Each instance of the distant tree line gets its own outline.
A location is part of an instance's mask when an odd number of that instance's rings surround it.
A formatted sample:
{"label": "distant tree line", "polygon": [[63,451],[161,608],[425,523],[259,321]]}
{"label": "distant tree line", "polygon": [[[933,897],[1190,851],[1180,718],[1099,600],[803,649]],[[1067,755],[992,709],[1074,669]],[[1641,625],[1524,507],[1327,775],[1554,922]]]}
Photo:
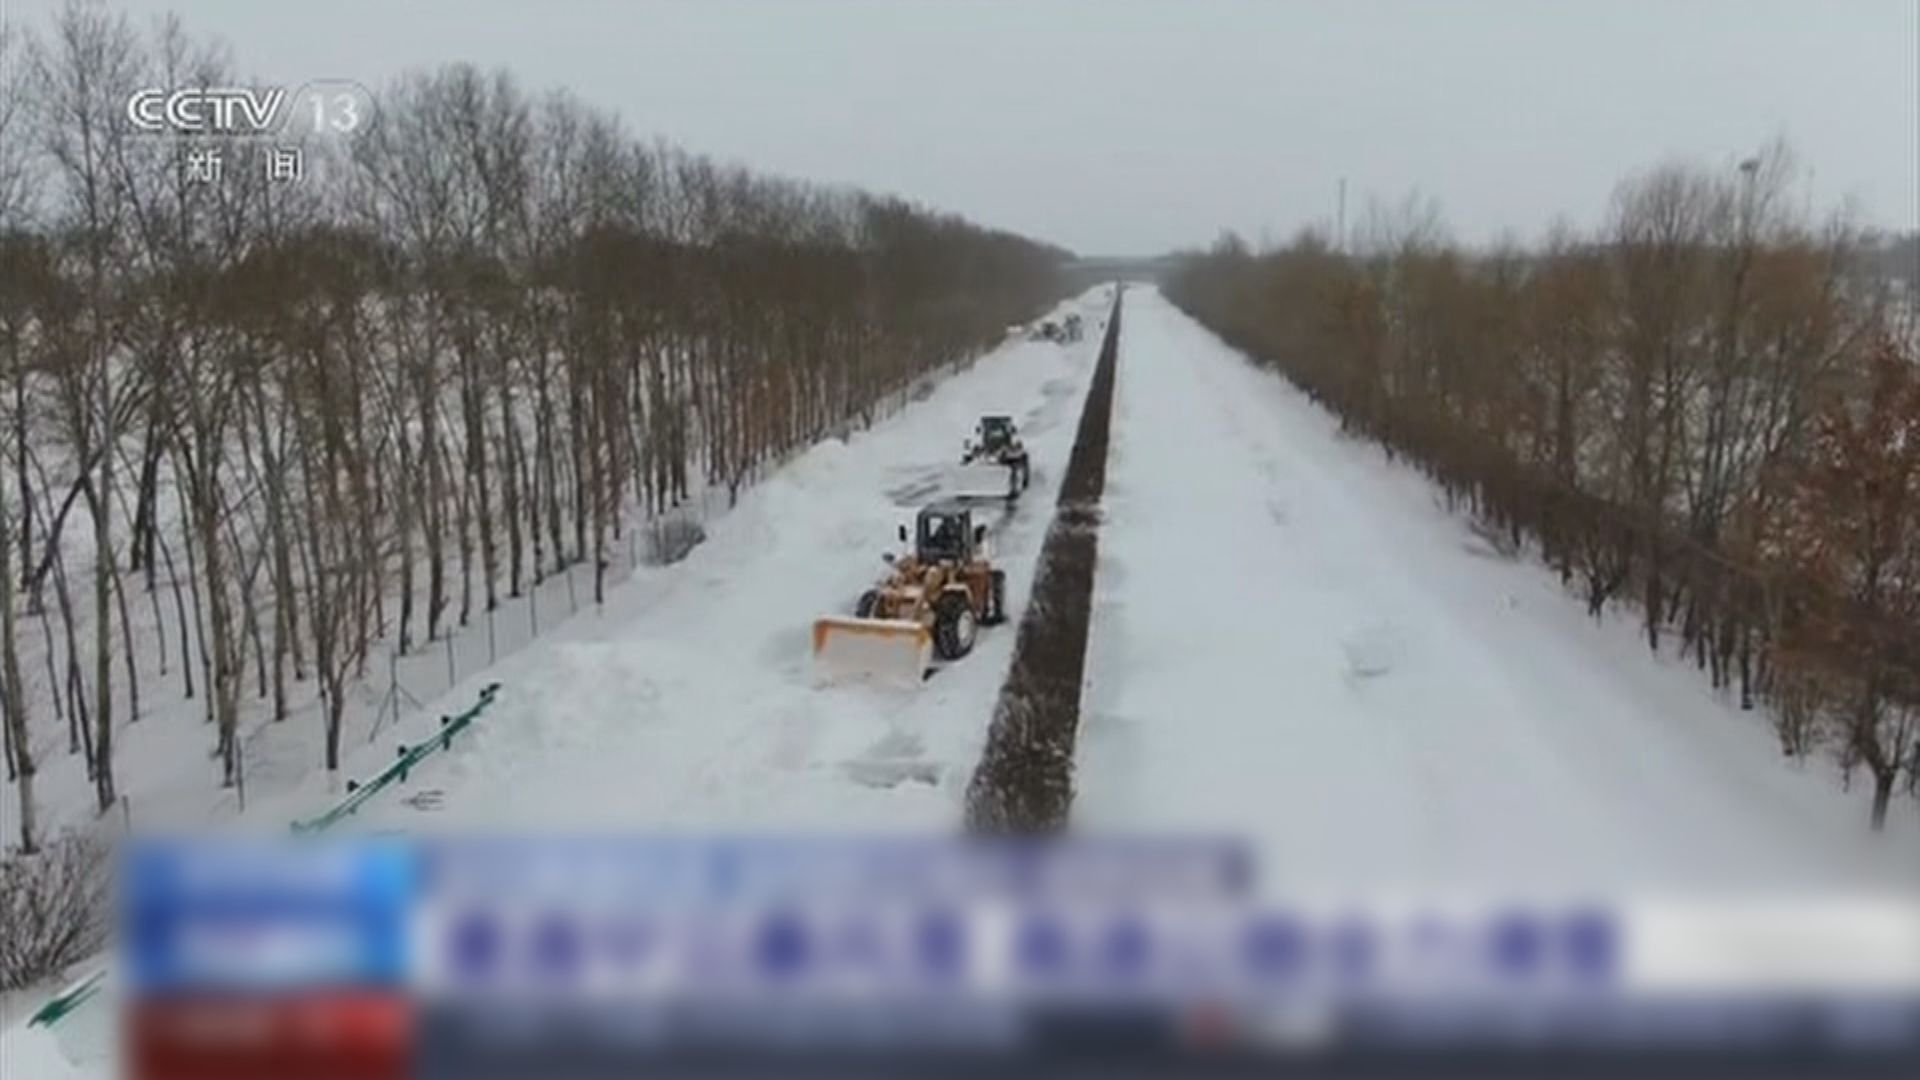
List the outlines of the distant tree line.
{"label": "distant tree line", "polygon": [[[1058,294],[1061,251],[887,198],[779,179],[629,136],[613,117],[560,93],[529,97],[506,75],[456,65],[406,78],[380,96],[376,122],[344,146],[309,139],[300,182],[269,180],[261,146],[227,145],[219,183],[195,182],[186,157],[211,142],[133,132],[124,116],[136,86],[243,85],[223,55],[166,20],[145,34],[99,6],[72,2],[43,34],[0,39],[0,442],[0,696],[23,849],[35,847],[33,725],[64,722],[70,753],[84,754],[102,811],[116,802],[115,726],[141,714],[140,651],[129,610],[147,606],[183,693],[203,700],[224,784],[236,782],[238,722],[246,697],[284,718],[299,682],[313,680],[324,703],[325,767],[336,768],[347,683],[363,674],[376,639],[415,649],[572,565],[591,565],[595,600],[604,595],[611,540],[706,488],[733,494],[781,456],[896,405],[918,379],[965,360]],[[33,673],[24,669],[28,634],[41,644]]]}
{"label": "distant tree line", "polygon": [[1920,290],[1920,229],[1903,233],[1870,232],[1862,237],[1859,259],[1863,269],[1885,278],[1904,283],[1901,287],[1904,293],[1912,294]]}
{"label": "distant tree line", "polygon": [[1619,184],[1604,226],[1589,236],[1561,227],[1540,247],[1469,252],[1447,241],[1436,208],[1417,199],[1372,213],[1347,245],[1310,230],[1279,250],[1255,253],[1231,235],[1169,277],[1169,296],[1233,344],[1272,364],[1339,417],[1343,428],[1412,463],[1514,550],[1530,542],[1597,617],[1618,601],[1635,605],[1650,648],[1667,641],[1746,707],[1768,702],[1784,753],[1830,749],[1848,776],[1863,768],[1873,785],[1872,824],[1881,827],[1897,783],[1920,786],[1920,382],[1902,290],[1862,270],[1857,231],[1805,218],[1789,154],[1778,146],[1723,172],[1674,163]]}

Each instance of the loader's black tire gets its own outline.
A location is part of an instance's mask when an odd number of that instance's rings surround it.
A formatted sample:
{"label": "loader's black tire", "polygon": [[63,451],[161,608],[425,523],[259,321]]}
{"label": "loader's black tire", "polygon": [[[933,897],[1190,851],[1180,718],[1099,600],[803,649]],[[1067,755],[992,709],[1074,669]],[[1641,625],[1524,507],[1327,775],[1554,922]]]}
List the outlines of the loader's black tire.
{"label": "loader's black tire", "polygon": [[870,589],[862,594],[855,605],[855,616],[861,618],[872,618],[879,601],[879,591]]}
{"label": "loader's black tire", "polygon": [[964,592],[949,592],[940,597],[935,606],[935,620],[933,630],[933,643],[936,654],[942,660],[957,660],[967,655],[973,648],[977,634],[978,621]]}
{"label": "loader's black tire", "polygon": [[1001,570],[993,570],[990,576],[990,580],[987,617],[982,621],[987,625],[1001,625],[1007,620],[1005,605],[1005,572]]}

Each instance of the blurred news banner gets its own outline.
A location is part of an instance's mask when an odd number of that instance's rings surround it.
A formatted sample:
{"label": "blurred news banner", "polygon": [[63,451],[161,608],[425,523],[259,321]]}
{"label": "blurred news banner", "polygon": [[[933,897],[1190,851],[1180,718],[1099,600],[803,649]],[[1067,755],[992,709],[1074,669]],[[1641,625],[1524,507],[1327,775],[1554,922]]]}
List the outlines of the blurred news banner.
{"label": "blurred news banner", "polygon": [[769,1075],[953,1068],[961,1074],[1091,1068],[1102,1074],[1282,1068],[1431,1071],[1433,1066],[1617,1066],[1633,1076],[1667,1065],[1902,1072],[1920,1062],[1920,904],[1913,896],[1782,902],[1637,899],[1521,903],[1489,897],[1272,897],[1243,846],[1226,840],[1088,836],[1041,841],[966,839],[598,836],[146,841],[129,852],[120,870],[126,1074],[148,1080],[366,1078],[619,1077],[764,1067]]}

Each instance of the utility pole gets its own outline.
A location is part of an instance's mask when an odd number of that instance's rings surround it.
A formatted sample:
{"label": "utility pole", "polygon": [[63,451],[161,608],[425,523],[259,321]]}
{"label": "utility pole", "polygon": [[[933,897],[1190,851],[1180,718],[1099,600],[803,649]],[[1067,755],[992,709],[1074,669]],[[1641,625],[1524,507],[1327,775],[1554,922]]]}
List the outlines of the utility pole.
{"label": "utility pole", "polygon": [[1339,178],[1338,189],[1336,236],[1335,242],[1336,250],[1342,255],[1346,255],[1347,248],[1345,224],[1347,179],[1343,176]]}
{"label": "utility pole", "polygon": [[1761,163],[1758,156],[1742,160],[1737,167],[1743,175],[1739,225],[1741,242],[1746,242],[1749,231],[1752,227],[1754,193],[1757,171]]}

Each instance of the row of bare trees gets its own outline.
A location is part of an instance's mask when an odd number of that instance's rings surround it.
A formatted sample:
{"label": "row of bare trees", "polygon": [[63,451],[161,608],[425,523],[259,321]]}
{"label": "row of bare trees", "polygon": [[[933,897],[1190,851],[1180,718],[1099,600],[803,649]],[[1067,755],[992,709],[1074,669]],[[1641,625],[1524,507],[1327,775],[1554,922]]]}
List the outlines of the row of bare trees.
{"label": "row of bare trees", "polygon": [[[237,782],[237,731],[245,707],[285,717],[307,682],[324,702],[325,767],[337,768],[342,710],[376,640],[416,649],[573,565],[591,566],[595,600],[604,596],[612,542],[640,522],[716,486],[732,495],[782,456],[898,403],[913,383],[964,359],[1056,296],[1062,251],[885,198],[777,179],[628,136],[614,118],[562,94],[528,96],[507,75],[454,66],[408,77],[380,96],[377,119],[350,140],[308,136],[300,181],[270,180],[261,145],[135,134],[124,120],[127,95],[140,86],[240,85],[225,58],[168,20],[143,33],[106,9],[74,0],[44,33],[7,41],[0,107],[0,381],[6,446],[0,450],[0,600],[8,772],[19,786],[19,844],[34,847],[35,725],[66,724],[68,751],[85,756],[101,810],[116,802],[115,729],[140,717],[143,669],[153,654],[211,721],[222,783]],[[220,181],[194,177],[188,156],[218,148]]]}
{"label": "row of bare trees", "polygon": [[1847,775],[1863,767],[1873,781],[1872,825],[1881,827],[1900,776],[1920,778],[1920,371],[1893,318],[1900,288],[1858,273],[1856,233],[1805,218],[1789,153],[1777,146],[1724,172],[1674,163],[1623,181],[1602,227],[1590,236],[1559,228],[1540,248],[1467,252],[1447,241],[1436,210],[1416,199],[1372,214],[1351,245],[1308,230],[1283,249],[1255,254],[1231,236],[1175,274],[1169,295],[1228,340],[1275,365],[1339,416],[1345,428],[1422,467],[1447,494],[1517,546],[1530,540],[1597,617],[1614,601],[1631,601],[1653,649],[1666,639],[1746,707],[1767,700],[1785,753],[1831,748]]}

